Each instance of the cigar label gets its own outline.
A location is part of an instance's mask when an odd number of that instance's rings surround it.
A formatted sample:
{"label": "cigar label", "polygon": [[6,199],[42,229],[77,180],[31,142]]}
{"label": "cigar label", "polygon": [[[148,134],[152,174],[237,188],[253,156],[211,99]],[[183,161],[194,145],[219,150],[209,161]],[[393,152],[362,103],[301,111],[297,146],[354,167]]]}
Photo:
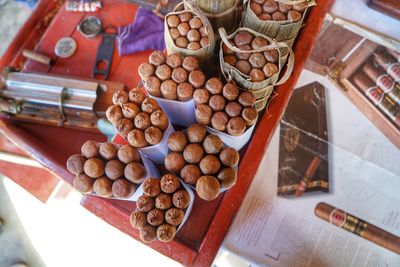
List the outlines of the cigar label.
{"label": "cigar label", "polygon": [[319,166],[321,162],[321,160],[318,156],[314,157],[312,161],[308,167],[306,171],[305,175],[299,184],[296,191],[295,190],[295,195],[298,197],[302,195],[305,191],[307,187],[310,180],[315,173]]}
{"label": "cigar label", "polygon": [[[375,82],[378,87],[384,91],[384,93],[391,97],[395,102],[400,104],[400,85],[394,82],[394,81],[384,70],[379,67],[374,65],[370,62],[363,66],[363,72],[371,79]],[[391,60],[389,59],[385,60],[381,58],[377,58],[377,61],[387,69],[387,63]]]}
{"label": "cigar label", "polygon": [[370,98],[374,105],[378,106],[383,102],[384,96],[384,92],[377,87],[378,86],[374,86],[370,88],[364,93],[366,94],[368,98]]}
{"label": "cigar label", "polygon": [[365,239],[370,241],[395,253],[400,255],[400,238],[359,218],[353,215],[349,214],[342,210],[336,208],[326,203],[321,202],[316,205],[314,212],[316,216],[323,220],[328,222],[338,227],[346,230]]}
{"label": "cigar label", "polygon": [[387,72],[397,83],[400,82],[400,64],[398,63],[393,63],[388,67]]}
{"label": "cigar label", "polygon": [[392,91],[393,91],[395,84],[393,80],[387,74],[383,74],[377,78],[376,85],[383,90],[386,94],[391,92]]}
{"label": "cigar label", "polygon": [[375,85],[373,81],[364,73],[361,72],[356,74],[353,78],[355,84],[367,97],[375,105],[385,114],[392,120],[397,127],[400,127],[400,106],[388,95],[384,94],[383,90]]}
{"label": "cigar label", "polygon": [[396,60],[396,59],[392,57],[393,56],[388,53],[383,52],[385,51],[377,51],[375,55],[375,59],[376,63],[384,69],[391,78],[397,83],[400,81],[400,65]]}

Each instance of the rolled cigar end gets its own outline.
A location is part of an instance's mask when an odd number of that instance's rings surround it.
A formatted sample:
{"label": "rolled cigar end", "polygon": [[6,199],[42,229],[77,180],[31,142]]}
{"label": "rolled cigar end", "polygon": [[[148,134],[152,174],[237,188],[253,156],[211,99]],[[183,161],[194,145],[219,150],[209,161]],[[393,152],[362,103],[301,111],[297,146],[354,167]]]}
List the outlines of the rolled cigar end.
{"label": "rolled cigar end", "polygon": [[323,202],[321,202],[317,204],[314,210],[315,215],[320,218],[324,220],[329,222],[329,218],[331,213],[334,209],[333,207]]}
{"label": "rolled cigar end", "polygon": [[54,63],[53,62],[51,58],[47,56],[30,50],[24,49],[22,53],[24,57],[25,57],[34,61],[50,66]]}
{"label": "rolled cigar end", "polygon": [[314,210],[315,215],[321,219],[338,227],[344,228],[343,227],[348,219],[349,214],[347,214],[343,211],[323,202],[319,202],[321,203],[318,203]]}

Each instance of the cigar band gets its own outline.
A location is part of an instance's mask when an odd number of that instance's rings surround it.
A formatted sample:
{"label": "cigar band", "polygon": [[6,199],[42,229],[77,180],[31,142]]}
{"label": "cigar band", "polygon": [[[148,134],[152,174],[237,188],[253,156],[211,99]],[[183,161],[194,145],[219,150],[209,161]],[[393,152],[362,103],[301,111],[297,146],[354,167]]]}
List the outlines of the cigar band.
{"label": "cigar band", "polygon": [[368,222],[367,224],[365,221],[358,219],[358,224],[357,222],[354,234],[361,236],[363,236],[364,233],[368,226]]}
{"label": "cigar band", "polygon": [[301,191],[305,191],[306,187],[307,189],[308,182],[308,178],[306,177],[304,177],[300,182],[298,186],[297,190]]}
{"label": "cigar band", "polygon": [[384,91],[384,93],[388,93],[392,91],[394,88],[395,84],[393,80],[393,79],[390,78],[389,75],[385,74],[378,77],[376,84],[376,85]]}
{"label": "cigar band", "polygon": [[341,228],[345,225],[346,221],[347,214],[341,210],[337,209],[335,209],[330,213],[329,217],[329,221],[330,223],[335,225]]}
{"label": "cigar band", "polygon": [[387,71],[390,76],[396,81],[394,82],[399,82],[400,80],[400,63],[394,63],[389,66]]}
{"label": "cigar band", "polygon": [[365,221],[359,219],[338,209],[334,209],[331,213],[329,217],[329,222],[337,226],[355,234],[361,236],[363,235],[368,225]]}
{"label": "cigar band", "polygon": [[369,99],[376,105],[380,105],[382,103],[384,96],[384,95],[383,91],[379,88],[375,86],[368,89],[367,88],[366,94]]}
{"label": "cigar band", "polygon": [[396,104],[393,100],[393,99],[388,96],[385,96],[382,102],[379,106],[385,114],[389,116],[392,120],[394,120],[399,116],[400,112],[400,106]]}

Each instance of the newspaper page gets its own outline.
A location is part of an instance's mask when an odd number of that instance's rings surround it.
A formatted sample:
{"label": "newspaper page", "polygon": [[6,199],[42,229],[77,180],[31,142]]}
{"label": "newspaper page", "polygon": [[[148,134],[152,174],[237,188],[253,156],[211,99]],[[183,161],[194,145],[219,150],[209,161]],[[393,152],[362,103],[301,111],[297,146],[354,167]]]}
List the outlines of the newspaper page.
{"label": "newspaper page", "polygon": [[[224,242],[224,248],[262,266],[400,266],[400,255],[316,217],[314,210],[318,203],[325,202],[395,235],[400,237],[400,152],[336,89],[329,86],[327,93],[329,102],[328,113],[328,121],[330,136],[328,157],[321,159],[329,162],[329,178],[330,186],[329,193],[318,192],[298,197],[277,197],[279,141],[279,128],[275,133],[252,184]],[[315,80],[315,74],[303,75],[303,80]]]}

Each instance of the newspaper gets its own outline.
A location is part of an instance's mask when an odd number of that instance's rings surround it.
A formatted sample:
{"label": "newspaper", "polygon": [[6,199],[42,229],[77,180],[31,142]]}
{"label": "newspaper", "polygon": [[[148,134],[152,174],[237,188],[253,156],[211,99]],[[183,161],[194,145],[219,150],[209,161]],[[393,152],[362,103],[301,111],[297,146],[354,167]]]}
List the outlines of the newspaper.
{"label": "newspaper", "polygon": [[[328,120],[332,137],[329,143],[329,155],[327,159],[330,165],[330,193],[322,193],[294,198],[277,197],[278,158],[279,150],[279,128],[275,133],[252,184],[224,242],[225,248],[257,264],[272,266],[400,266],[400,256],[386,249],[320,219],[314,213],[314,208],[320,202],[325,202],[360,218],[395,235],[400,237],[400,173],[399,169],[400,153],[370,122],[343,97],[337,89],[329,88],[330,107]],[[333,113],[332,109],[340,103],[341,109]],[[376,138],[369,140],[370,135]],[[338,129],[341,125],[345,129]]]}
{"label": "newspaper", "polygon": [[[354,0],[350,1],[346,0],[335,0],[330,12],[335,16],[338,16],[345,19],[368,28],[377,33],[387,36],[389,36],[396,40],[400,40],[400,31],[398,30],[400,26],[400,20],[398,20],[385,14],[371,8],[367,4],[368,1],[364,0]],[[393,45],[399,45],[398,43]]]}

